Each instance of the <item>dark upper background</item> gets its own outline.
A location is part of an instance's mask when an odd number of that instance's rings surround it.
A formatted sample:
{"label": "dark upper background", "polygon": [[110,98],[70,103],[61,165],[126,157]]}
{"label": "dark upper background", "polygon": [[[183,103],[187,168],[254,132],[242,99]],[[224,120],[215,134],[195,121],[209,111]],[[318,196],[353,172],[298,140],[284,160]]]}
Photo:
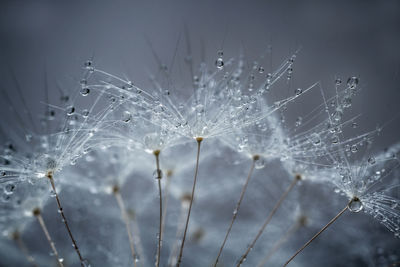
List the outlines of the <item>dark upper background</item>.
{"label": "dark upper background", "polygon": [[[364,114],[359,123],[367,129],[373,129],[375,125],[394,118],[399,111],[400,90],[398,85],[400,81],[400,1],[179,1],[4,1],[0,2],[0,66],[3,88],[14,91],[7,68],[13,69],[32,106],[43,99],[43,72],[47,71],[51,91],[58,84],[68,87],[68,79],[78,79],[82,64],[87,58],[94,56],[96,64],[114,73],[125,73],[140,85],[156,67],[145,37],[149,39],[162,60],[170,63],[177,41],[187,27],[195,55],[204,46],[207,57],[215,60],[217,50],[223,47],[226,57],[237,56],[242,49],[248,58],[255,58],[271,43],[273,48],[272,64],[276,66],[297,48],[303,47],[296,62],[294,83],[302,87],[320,80],[325,88],[331,88],[336,75],[344,80],[353,75],[360,77],[362,92],[355,100],[355,112]],[[398,134],[397,119],[390,126],[382,145],[387,145],[396,141]]]}

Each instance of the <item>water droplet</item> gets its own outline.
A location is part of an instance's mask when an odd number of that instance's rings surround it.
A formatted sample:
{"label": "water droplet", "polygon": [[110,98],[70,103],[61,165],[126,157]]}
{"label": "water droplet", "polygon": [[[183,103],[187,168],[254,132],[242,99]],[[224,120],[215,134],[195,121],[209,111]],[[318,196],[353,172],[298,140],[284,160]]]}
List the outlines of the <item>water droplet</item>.
{"label": "water droplet", "polygon": [[82,116],[86,118],[86,116],[87,118],[89,114],[89,110],[85,109],[83,110],[82,111]]}
{"label": "water droplet", "polygon": [[10,183],[11,184],[7,184],[4,189],[4,193],[7,195],[12,195],[14,193],[15,189],[16,188],[14,184]]}
{"label": "water droplet", "polygon": [[261,169],[265,167],[266,165],[266,163],[264,159],[261,158],[255,162],[255,168],[257,169]]}
{"label": "water droplet", "polygon": [[351,212],[355,212],[356,213],[360,212],[363,208],[363,205],[359,198],[355,198],[349,203],[348,207]]}
{"label": "water droplet", "polygon": [[84,68],[91,72],[95,71],[94,70],[93,62],[89,60],[87,60],[84,64]]}
{"label": "water droplet", "polygon": [[296,119],[295,126],[298,127],[302,124],[302,117],[299,117]]}
{"label": "water droplet", "polygon": [[64,262],[64,259],[63,258],[59,258],[58,260],[60,263]]}
{"label": "water droplet", "polygon": [[72,116],[73,115],[75,111],[75,107],[71,106],[70,106],[66,108],[66,112],[68,116]]}
{"label": "water droplet", "polygon": [[170,95],[170,91],[166,89],[167,90],[163,90],[165,91],[163,92],[165,96],[169,96]]}
{"label": "water droplet", "polygon": [[343,81],[339,78],[338,77],[335,81],[335,83],[337,86],[341,84],[342,82]]}
{"label": "water droplet", "polygon": [[351,148],[351,152],[353,153],[355,153],[359,150],[358,149],[357,145],[352,145]]}
{"label": "water droplet", "polygon": [[80,83],[82,87],[87,85],[87,80],[86,79],[82,79],[81,78]]}
{"label": "water droplet", "polygon": [[376,161],[374,157],[369,157],[368,162],[368,163],[372,165],[376,163]]}
{"label": "water droplet", "polygon": [[357,128],[358,126],[359,125],[355,122],[352,123],[352,128]]}
{"label": "water droplet", "polygon": [[332,115],[334,121],[339,122],[341,121],[343,113],[342,115],[342,112],[340,110],[336,110],[338,111],[335,111]]}
{"label": "water droplet", "polygon": [[264,73],[265,70],[261,65],[258,69],[258,71],[260,74]]}
{"label": "water droplet", "polygon": [[218,57],[222,57],[223,55],[223,50],[218,50],[217,53]]}
{"label": "water droplet", "polygon": [[91,266],[90,262],[86,259],[85,258],[82,262],[83,267],[91,267]]}
{"label": "water droplet", "polygon": [[295,91],[295,94],[298,95],[302,94],[302,92],[303,92],[301,88],[297,88]]}
{"label": "water droplet", "polygon": [[161,179],[163,175],[162,171],[161,169],[157,170],[157,168],[153,173],[153,177],[156,179]]}
{"label": "water droplet", "polygon": [[87,87],[83,87],[80,91],[80,92],[82,96],[86,96],[90,93],[90,89]]}
{"label": "water droplet", "polygon": [[349,79],[348,77],[347,84],[348,88],[353,89],[355,89],[357,87],[359,80],[357,77],[350,77]]}
{"label": "water droplet", "polygon": [[222,69],[224,65],[224,62],[222,57],[221,57],[217,58],[217,59],[215,63],[215,65],[216,65],[218,69]]}
{"label": "water droplet", "polygon": [[128,111],[124,111],[122,115],[122,121],[126,123],[130,122],[130,121],[132,117],[131,113]]}

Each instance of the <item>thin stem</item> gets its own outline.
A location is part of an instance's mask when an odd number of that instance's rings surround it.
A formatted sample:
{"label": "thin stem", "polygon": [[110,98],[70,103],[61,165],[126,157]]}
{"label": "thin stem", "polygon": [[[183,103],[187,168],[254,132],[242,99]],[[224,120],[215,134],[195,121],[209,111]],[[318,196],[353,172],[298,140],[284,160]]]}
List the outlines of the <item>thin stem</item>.
{"label": "thin stem", "polygon": [[294,179],[275,205],[270,213],[262,226],[256,236],[251,243],[246,251],[241,257],[237,265],[237,267],[239,267],[246,259],[248,255],[253,248],[267,226],[282,203],[298,181],[301,179],[301,175],[296,175]]}
{"label": "thin stem", "polygon": [[26,245],[21,238],[20,233],[17,231],[15,231],[12,236],[13,240],[15,241],[19,248],[23,253],[29,263],[34,267],[38,267],[33,257],[30,253]]}
{"label": "thin stem", "polygon": [[269,259],[273,256],[275,252],[279,250],[279,249],[287,240],[292,235],[299,230],[302,225],[298,222],[296,221],[286,232],[273,246],[271,249],[257,266],[257,267],[261,267],[265,265]]}
{"label": "thin stem", "polygon": [[177,267],[179,267],[181,263],[182,259],[184,246],[188,227],[191,211],[195,190],[198,172],[199,160],[201,143],[203,139],[204,138],[199,137],[196,139],[197,143],[197,151],[196,164],[194,177],[192,189],[190,202],[187,216],[186,221],[184,233],[180,249],[180,251],[177,263]]}
{"label": "thin stem", "polygon": [[63,211],[61,204],[55,185],[53,175],[52,173],[48,173],[47,176],[47,178],[49,178],[51,185],[52,188],[54,192],[56,200],[58,207],[60,215],[61,213],[62,220],[66,228],[70,238],[73,244],[73,246],[78,256],[82,267],[85,267],[85,265],[83,257],[82,257],[76,242],[69,227],[68,223]]}
{"label": "thin stem", "polygon": [[39,208],[37,208],[33,210],[33,213],[36,218],[37,218],[40,225],[43,231],[52,250],[55,257],[56,257],[58,265],[61,267],[63,267],[62,259],[59,256],[58,252],[52,239],[49,233],[43,218],[41,214],[41,212]]}
{"label": "thin stem", "polygon": [[[284,267],[288,265],[297,255],[301,252],[312,242],[324,231],[332,224],[347,210],[348,210],[348,205],[343,209],[327,224],[316,234],[306,243],[282,266]],[[350,202],[349,205],[351,202],[350,200]]]}
{"label": "thin stem", "polygon": [[242,201],[252,174],[255,166],[255,162],[259,159],[259,155],[255,155],[253,158],[250,170],[249,171],[247,178],[242,188],[238,202],[236,204],[231,221],[222,244],[220,248],[216,259],[213,266],[216,267],[218,263],[220,257],[222,253],[224,247],[232,228],[237,216]]}
{"label": "thin stem", "polygon": [[163,206],[162,225],[162,229],[161,234],[162,232],[161,238],[163,241],[164,230],[166,222],[166,215],[168,206],[169,192],[170,185],[171,179],[172,174],[173,176],[173,172],[172,170],[168,170],[166,174],[166,181],[163,197]]}
{"label": "thin stem", "polygon": [[117,201],[121,214],[122,219],[125,224],[126,229],[128,236],[130,247],[131,252],[133,260],[134,267],[136,267],[137,266],[136,261],[137,257],[134,246],[134,242],[132,233],[130,229],[130,224],[128,215],[126,211],[125,205],[121,195],[119,191],[119,187],[118,186],[114,186],[113,191],[113,193]]}
{"label": "thin stem", "polygon": [[159,224],[158,243],[157,252],[156,263],[156,267],[159,267],[161,253],[162,237],[163,216],[162,203],[162,194],[161,183],[162,173],[160,168],[159,159],[160,150],[157,150],[152,153],[155,155],[156,161],[156,168],[158,184],[159,194]]}
{"label": "thin stem", "polygon": [[190,194],[185,194],[181,199],[181,206],[179,214],[178,225],[177,227],[175,240],[172,247],[170,255],[168,261],[168,267],[172,267],[176,265],[179,251],[180,236],[181,236],[184,230],[185,223],[186,217],[185,219],[188,210],[191,197]]}

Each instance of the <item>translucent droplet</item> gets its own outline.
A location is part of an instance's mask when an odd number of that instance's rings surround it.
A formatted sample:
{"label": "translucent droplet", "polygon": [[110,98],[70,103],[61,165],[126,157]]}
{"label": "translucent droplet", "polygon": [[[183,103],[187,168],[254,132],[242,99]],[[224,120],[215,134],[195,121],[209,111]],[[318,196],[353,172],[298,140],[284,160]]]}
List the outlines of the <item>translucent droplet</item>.
{"label": "translucent droplet", "polygon": [[223,50],[218,50],[217,53],[218,57],[222,57],[223,55]]}
{"label": "translucent droplet", "polygon": [[348,88],[353,89],[355,89],[357,86],[359,81],[357,77],[350,77],[349,79],[348,77],[347,84]]}
{"label": "translucent droplet", "polygon": [[298,95],[302,94],[302,92],[303,92],[301,88],[297,88],[295,91],[295,94]]}
{"label": "translucent droplet", "polygon": [[86,96],[90,93],[90,89],[87,87],[83,87],[80,91],[80,92],[82,96]]}
{"label": "translucent droplet", "polygon": [[85,79],[81,79],[80,82],[81,86],[83,86],[87,85],[87,80]]}
{"label": "translucent droplet", "polygon": [[163,92],[165,96],[169,96],[170,95],[170,91],[166,89],[167,90],[163,90],[165,91]]}
{"label": "translucent droplet", "polygon": [[156,179],[161,179],[163,174],[162,175],[162,170],[155,170],[153,173],[153,177]]}
{"label": "translucent droplet", "polygon": [[122,115],[122,121],[126,123],[130,122],[130,121],[132,117],[131,113],[128,111],[124,111]]}
{"label": "translucent droplet", "polygon": [[376,163],[376,161],[374,157],[369,157],[368,159],[368,163],[372,165]]}
{"label": "translucent droplet", "polygon": [[87,60],[84,64],[84,68],[90,71],[91,72],[95,71],[94,70],[93,62],[89,60]]}
{"label": "translucent droplet", "polygon": [[355,122],[352,123],[352,128],[357,128],[358,126],[359,125]]}
{"label": "translucent droplet", "polygon": [[60,263],[64,262],[64,259],[63,258],[59,258],[58,260]]}
{"label": "translucent droplet", "polygon": [[73,115],[75,111],[75,107],[71,106],[70,106],[66,108],[66,112],[68,116],[72,116]]}
{"label": "translucent droplet", "polygon": [[298,117],[296,120],[295,125],[297,127],[301,125],[302,123],[302,117]]}
{"label": "translucent droplet", "polygon": [[85,258],[82,262],[83,267],[91,267],[91,266],[90,262],[86,259]]}
{"label": "translucent droplet", "polygon": [[357,145],[352,145],[351,148],[351,152],[353,153],[355,153],[359,150],[358,149]]}
{"label": "translucent droplet", "polygon": [[363,209],[363,205],[359,198],[355,198],[349,203],[348,207],[350,211],[358,213],[359,212]]}
{"label": "translucent droplet", "polygon": [[342,82],[343,81],[339,78],[338,77],[335,81],[336,86],[337,85],[340,85]]}
{"label": "translucent droplet", "polygon": [[338,110],[336,111],[332,114],[333,120],[337,122],[341,121],[342,117],[342,115],[343,115],[341,111]]}
{"label": "translucent droplet", "polygon": [[7,184],[4,189],[4,193],[7,195],[12,195],[14,193],[15,189],[16,188],[14,184],[10,183],[11,184]]}
{"label": "translucent droplet", "polygon": [[260,74],[264,73],[265,70],[261,65],[258,69],[258,71]]}
{"label": "translucent droplet", "polygon": [[215,65],[216,65],[218,69],[222,69],[224,65],[224,62],[222,57],[221,57],[217,58],[217,59],[215,63]]}
{"label": "translucent droplet", "polygon": [[85,109],[83,110],[82,111],[82,116],[86,118],[87,117],[89,116],[89,110]]}
{"label": "translucent droplet", "polygon": [[261,169],[265,167],[266,165],[266,163],[264,159],[261,158],[255,162],[255,168],[257,169]]}

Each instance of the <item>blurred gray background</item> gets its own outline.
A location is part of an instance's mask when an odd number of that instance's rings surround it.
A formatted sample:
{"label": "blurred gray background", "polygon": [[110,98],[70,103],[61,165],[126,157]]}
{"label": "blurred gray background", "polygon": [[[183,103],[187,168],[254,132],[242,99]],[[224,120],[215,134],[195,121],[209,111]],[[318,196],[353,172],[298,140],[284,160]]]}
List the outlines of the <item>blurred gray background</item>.
{"label": "blurred gray background", "polygon": [[[148,83],[148,75],[158,68],[153,56],[151,45],[164,63],[170,64],[176,50],[186,50],[184,36],[189,36],[192,52],[199,59],[204,53],[206,62],[214,63],[218,49],[223,49],[225,58],[237,57],[242,51],[248,59],[256,59],[268,46],[272,45],[272,56],[271,63],[274,69],[297,49],[302,47],[296,59],[292,84],[304,88],[319,80],[326,91],[333,90],[336,77],[340,77],[345,82],[350,75],[359,77],[361,90],[358,96],[354,98],[353,113],[363,115],[358,121],[361,128],[360,132],[375,129],[376,125],[391,121],[377,143],[377,148],[381,149],[398,141],[399,132],[400,68],[400,1],[178,1],[8,1],[2,0],[0,4],[0,71],[2,80],[0,86],[14,96],[16,87],[10,75],[10,69],[14,72],[28,102],[31,111],[41,107],[38,103],[44,99],[45,72],[49,86],[51,98],[58,96],[58,87],[67,87],[78,83],[84,61],[92,57],[96,65],[110,72],[125,75],[141,86]],[[310,106],[321,104],[320,98],[308,100]],[[300,105],[295,105],[299,114],[304,113]],[[328,249],[325,244],[320,250]]]}
{"label": "blurred gray background", "polygon": [[[0,2],[0,64],[3,87],[12,87],[7,70],[12,67],[23,88],[36,97],[43,91],[43,72],[47,70],[50,90],[58,84],[65,85],[68,79],[78,79],[84,61],[93,57],[96,64],[112,73],[124,73],[138,84],[143,83],[156,66],[148,40],[163,62],[171,62],[179,39],[178,49],[185,49],[184,35],[188,35],[192,46],[193,54],[205,54],[208,59],[215,60],[218,50],[222,48],[226,58],[236,57],[242,50],[247,58],[256,59],[268,46],[272,44],[272,57],[271,64],[275,67],[298,48],[302,48],[296,61],[293,84],[305,86],[321,80],[323,88],[332,89],[335,77],[339,77],[344,81],[350,76],[359,76],[362,93],[354,100],[357,113],[363,114],[359,124],[370,130],[378,123],[382,123],[395,117],[399,112],[398,102],[400,98],[399,82],[400,64],[400,1],[394,1],[143,1],[4,1]],[[397,121],[392,124],[384,145],[394,143],[398,134]]]}

